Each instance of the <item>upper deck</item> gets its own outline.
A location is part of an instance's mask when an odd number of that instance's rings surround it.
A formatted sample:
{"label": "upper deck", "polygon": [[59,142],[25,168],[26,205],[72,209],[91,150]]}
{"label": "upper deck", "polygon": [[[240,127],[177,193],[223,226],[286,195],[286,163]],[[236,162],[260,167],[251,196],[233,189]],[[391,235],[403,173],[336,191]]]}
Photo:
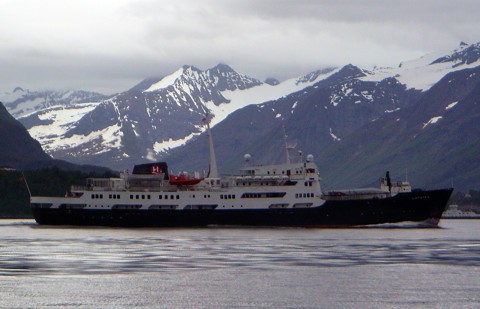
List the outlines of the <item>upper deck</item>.
{"label": "upper deck", "polygon": [[306,162],[295,163],[287,164],[271,165],[265,166],[255,166],[245,167],[240,170],[244,172],[244,176],[249,176],[253,177],[257,176],[264,177],[273,177],[278,176],[282,177],[285,176],[291,179],[305,179],[305,178],[318,180],[317,168],[314,162]]}
{"label": "upper deck", "polygon": [[88,178],[86,186],[72,186],[71,192],[90,191],[164,191],[168,192],[181,191],[213,191],[224,190],[235,187],[259,187],[294,186],[301,181],[306,181],[305,185],[311,187],[313,182],[318,181],[317,167],[314,162],[295,163],[263,166],[252,166],[241,168],[242,173],[238,175],[234,175],[215,178],[206,178],[194,185],[186,185],[172,184],[164,173],[154,174],[121,174],[120,178]]}

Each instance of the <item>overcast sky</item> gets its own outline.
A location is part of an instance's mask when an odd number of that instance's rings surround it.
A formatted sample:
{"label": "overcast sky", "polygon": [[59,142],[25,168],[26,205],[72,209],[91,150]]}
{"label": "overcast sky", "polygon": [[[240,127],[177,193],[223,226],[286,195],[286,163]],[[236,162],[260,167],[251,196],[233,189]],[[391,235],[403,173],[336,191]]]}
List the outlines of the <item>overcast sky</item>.
{"label": "overcast sky", "polygon": [[17,85],[31,90],[48,89],[78,89],[98,91],[107,94],[126,90],[146,77],[167,75],[185,63],[206,69],[221,62],[228,64],[239,72],[256,78],[275,77],[281,80],[328,66],[340,66],[350,63],[366,68],[374,66],[396,66],[402,61],[413,59],[430,52],[455,49],[461,41],[475,43],[480,41],[480,1],[476,0],[294,0],[174,0],[0,0],[0,92],[10,91]]}

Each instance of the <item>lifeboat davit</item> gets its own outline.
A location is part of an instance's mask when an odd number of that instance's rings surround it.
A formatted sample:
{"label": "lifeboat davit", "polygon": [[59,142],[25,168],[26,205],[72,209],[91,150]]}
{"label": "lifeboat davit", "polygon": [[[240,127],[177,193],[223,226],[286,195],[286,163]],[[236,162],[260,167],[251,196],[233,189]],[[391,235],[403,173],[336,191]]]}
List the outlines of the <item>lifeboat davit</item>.
{"label": "lifeboat davit", "polygon": [[175,185],[179,186],[186,185],[186,186],[191,185],[195,185],[199,183],[202,179],[201,178],[189,177],[185,175],[176,175],[170,174],[169,177],[169,182],[171,185]]}

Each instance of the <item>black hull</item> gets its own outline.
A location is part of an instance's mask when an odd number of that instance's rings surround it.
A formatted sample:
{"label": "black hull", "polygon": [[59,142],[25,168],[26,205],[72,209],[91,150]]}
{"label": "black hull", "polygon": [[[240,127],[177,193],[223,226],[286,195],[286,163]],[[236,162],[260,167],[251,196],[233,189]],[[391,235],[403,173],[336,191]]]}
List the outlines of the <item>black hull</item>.
{"label": "black hull", "polygon": [[298,208],[251,210],[246,209],[236,210],[153,210],[124,209],[104,210],[32,208],[34,218],[39,224],[52,225],[109,226],[140,227],[190,227],[214,225],[245,226],[274,226],[297,227],[347,227],[400,222],[432,222],[435,226],[442,216],[453,189],[443,189],[430,191],[419,191],[399,194],[391,198],[379,199],[347,200],[328,200],[322,206],[307,208]]}

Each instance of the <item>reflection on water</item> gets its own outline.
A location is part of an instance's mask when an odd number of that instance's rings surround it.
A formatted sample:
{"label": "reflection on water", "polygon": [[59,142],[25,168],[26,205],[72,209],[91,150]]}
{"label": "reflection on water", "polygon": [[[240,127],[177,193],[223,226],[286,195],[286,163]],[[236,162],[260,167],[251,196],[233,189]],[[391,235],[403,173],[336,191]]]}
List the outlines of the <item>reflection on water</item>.
{"label": "reflection on water", "polygon": [[445,220],[438,229],[380,228],[340,229],[251,228],[157,229],[88,228],[38,226],[31,220],[0,220],[0,308],[285,308],[478,308],[480,303],[480,231],[477,220]]}
{"label": "reflection on water", "polygon": [[0,275],[113,274],[232,268],[241,268],[259,270],[292,269],[299,267],[336,267],[417,264],[469,266],[480,266],[480,239],[473,233],[471,222],[454,220],[456,225],[468,224],[460,229],[447,226],[441,229],[394,229],[384,228],[362,229],[334,229],[330,230],[281,228],[265,229],[210,228],[204,229],[136,229],[43,227],[29,221],[4,221],[0,225],[1,236],[0,251]]}

